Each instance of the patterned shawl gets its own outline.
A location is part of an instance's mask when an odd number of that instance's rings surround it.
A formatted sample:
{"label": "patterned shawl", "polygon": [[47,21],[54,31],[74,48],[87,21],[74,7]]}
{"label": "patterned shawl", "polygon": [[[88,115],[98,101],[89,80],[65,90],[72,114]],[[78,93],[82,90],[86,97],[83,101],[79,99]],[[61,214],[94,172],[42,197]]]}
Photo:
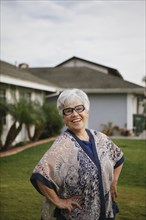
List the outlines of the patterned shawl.
{"label": "patterned shawl", "polygon": [[54,209],[55,211],[55,216],[59,216],[59,220],[86,220],[88,219],[97,220],[114,219],[113,207],[112,200],[110,192],[110,188],[113,178],[113,173],[114,169],[124,162],[124,157],[121,151],[105,134],[91,130],[87,130],[92,146],[92,153],[89,152],[82,141],[75,136],[71,131],[67,130],[63,134],[59,136],[48,151],[44,155],[40,161],[35,168],[32,175],[30,180],[36,189],[40,192],[35,179],[38,179],[44,183],[47,186],[55,190],[59,197],[64,198],[68,198],[75,195],[80,195],[81,197],[78,201],[82,207],[82,210],[75,208],[70,214],[65,210],[59,210],[50,202],[46,198],[42,207],[42,216],[43,220],[54,220]]}

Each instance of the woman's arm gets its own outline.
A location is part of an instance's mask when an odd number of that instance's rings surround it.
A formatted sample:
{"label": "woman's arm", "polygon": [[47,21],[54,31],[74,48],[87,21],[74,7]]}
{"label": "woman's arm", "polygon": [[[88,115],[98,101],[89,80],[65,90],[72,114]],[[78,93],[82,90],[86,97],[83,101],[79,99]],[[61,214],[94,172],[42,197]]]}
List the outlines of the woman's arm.
{"label": "woman's arm", "polygon": [[60,209],[66,209],[70,212],[72,211],[74,207],[72,206],[75,206],[80,209],[81,209],[81,207],[77,201],[76,203],[75,199],[79,198],[79,196],[74,196],[70,198],[63,199],[59,198],[55,191],[54,190],[49,188],[42,183],[41,181],[37,180],[37,183],[40,190],[43,195],[48,199],[57,207]]}
{"label": "woman's arm", "polygon": [[117,185],[119,177],[120,174],[123,166],[123,162],[122,164],[114,169],[114,177],[113,181],[111,185],[111,195],[113,199],[114,201],[117,196]]}

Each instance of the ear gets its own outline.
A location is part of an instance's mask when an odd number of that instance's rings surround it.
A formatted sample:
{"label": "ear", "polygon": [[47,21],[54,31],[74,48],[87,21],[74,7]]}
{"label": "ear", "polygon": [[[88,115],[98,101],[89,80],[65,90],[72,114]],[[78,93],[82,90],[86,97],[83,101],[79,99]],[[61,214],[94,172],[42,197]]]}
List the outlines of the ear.
{"label": "ear", "polygon": [[89,116],[89,111],[87,111],[86,113],[86,117],[88,120]]}

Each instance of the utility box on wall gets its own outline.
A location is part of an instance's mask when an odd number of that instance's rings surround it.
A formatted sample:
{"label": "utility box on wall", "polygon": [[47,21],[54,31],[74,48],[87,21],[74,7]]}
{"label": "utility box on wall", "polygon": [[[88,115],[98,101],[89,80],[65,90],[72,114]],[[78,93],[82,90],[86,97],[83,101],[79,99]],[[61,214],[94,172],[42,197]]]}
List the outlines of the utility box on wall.
{"label": "utility box on wall", "polygon": [[133,117],[133,128],[135,135],[138,135],[143,132],[146,128],[146,116],[143,114],[134,114]]}

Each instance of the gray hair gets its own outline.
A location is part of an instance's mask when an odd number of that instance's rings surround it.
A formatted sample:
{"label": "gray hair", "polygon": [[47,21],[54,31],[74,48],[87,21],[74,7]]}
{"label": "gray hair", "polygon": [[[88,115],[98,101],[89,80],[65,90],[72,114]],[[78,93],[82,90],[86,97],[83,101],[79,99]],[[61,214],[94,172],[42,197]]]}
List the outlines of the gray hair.
{"label": "gray hair", "polygon": [[89,99],[86,93],[79,89],[75,89],[75,88],[73,89],[67,89],[62,92],[59,96],[57,100],[57,108],[59,112],[60,115],[62,115],[62,111],[65,105],[70,104],[77,99],[81,100],[83,105],[84,105],[86,110],[89,111],[90,105]]}

